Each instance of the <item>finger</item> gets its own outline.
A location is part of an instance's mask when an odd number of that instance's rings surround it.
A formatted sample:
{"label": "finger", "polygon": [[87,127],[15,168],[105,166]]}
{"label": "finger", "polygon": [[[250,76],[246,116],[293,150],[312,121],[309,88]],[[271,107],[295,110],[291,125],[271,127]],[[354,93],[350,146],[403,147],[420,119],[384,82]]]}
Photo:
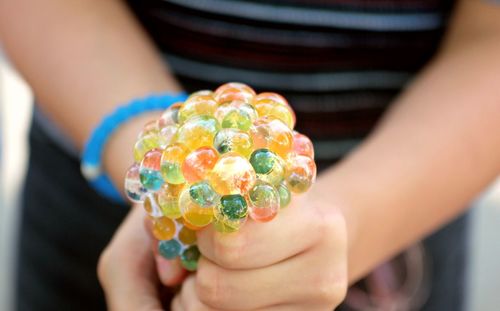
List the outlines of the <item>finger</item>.
{"label": "finger", "polygon": [[172,301],[171,306],[171,310],[174,311],[184,311],[180,302],[180,297],[177,295]]}
{"label": "finger", "polygon": [[[182,306],[180,307],[177,305],[180,303],[172,303],[179,309],[172,309],[176,311],[178,310],[187,311],[193,310],[208,311],[216,310],[220,311],[233,310],[239,310],[238,306],[232,306],[228,308],[224,308],[223,306],[217,306],[216,308],[212,308],[201,302],[196,292],[196,288],[195,281],[193,276],[190,276],[183,285],[183,287],[180,298],[178,297],[180,299]],[[287,311],[320,310],[311,308],[310,305],[298,304],[282,304],[280,305],[275,305],[267,306],[262,308],[254,309],[247,309],[245,310],[266,311]]]}
{"label": "finger", "polygon": [[275,305],[295,303],[299,304],[308,301],[318,301],[322,302],[333,301],[344,294],[342,288],[345,284],[345,261],[346,253],[345,249],[339,249],[338,253],[330,251],[326,252],[320,247],[316,247],[308,251],[274,265],[250,270],[231,270],[223,268],[201,256],[196,277],[196,291],[201,302],[208,306],[215,308],[234,310],[253,310]]}
{"label": "finger", "polygon": [[143,223],[143,211],[139,208],[133,208],[115,234],[112,240],[107,248],[101,256],[98,270],[99,278],[104,289],[109,310],[133,310],[137,309],[146,310],[162,310],[157,287],[159,282],[156,273],[154,258],[150,248],[152,241],[146,232]]}
{"label": "finger", "polygon": [[185,277],[187,273],[185,269],[181,265],[179,259],[171,260],[166,259],[160,255],[155,255],[156,264],[159,278],[162,284],[166,286],[173,286],[178,285],[182,282]]}
{"label": "finger", "polygon": [[315,207],[308,202],[307,195],[294,197],[293,204],[280,212],[279,216],[267,223],[258,223],[250,220],[237,232],[229,234],[216,233],[212,226],[198,232],[198,246],[202,254],[210,260],[224,267],[232,269],[246,269],[264,267],[293,256],[310,247],[319,240],[324,232],[322,230],[325,220]]}

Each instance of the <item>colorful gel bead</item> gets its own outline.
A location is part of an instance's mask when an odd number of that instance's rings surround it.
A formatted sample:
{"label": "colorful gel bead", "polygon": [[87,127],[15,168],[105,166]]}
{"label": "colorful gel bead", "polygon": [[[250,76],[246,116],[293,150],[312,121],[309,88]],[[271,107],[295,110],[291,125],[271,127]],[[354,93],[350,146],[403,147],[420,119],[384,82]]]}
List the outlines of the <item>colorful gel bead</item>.
{"label": "colorful gel bead", "polygon": [[293,133],[293,150],[296,154],[306,156],[312,159],[314,159],[314,149],[313,145],[311,141],[307,136],[295,131]]}
{"label": "colorful gel bead", "polygon": [[253,149],[253,145],[252,140],[249,134],[238,129],[226,128],[219,131],[214,138],[213,145],[216,150],[221,154],[224,154],[230,152],[234,152],[241,155],[245,157],[249,156]]}
{"label": "colorful gel bead", "polygon": [[315,180],[316,176],[316,166],[314,162],[311,158],[305,156],[299,155],[293,155],[287,158],[286,166],[287,165],[285,177],[286,183],[291,192],[298,193],[302,193],[308,190],[312,184]]}
{"label": "colorful gel bead", "polygon": [[158,121],[158,127],[160,130],[165,127],[168,126],[174,125],[178,125],[179,122],[178,117],[179,110],[183,103],[181,102],[177,102],[179,103],[175,103],[165,110],[164,112],[161,116]]}
{"label": "colorful gel bead", "polygon": [[258,94],[257,94],[254,100],[255,100],[255,102],[262,100],[271,100],[285,106],[290,106],[288,102],[284,97],[277,93],[271,92],[263,92]]}
{"label": "colorful gel bead", "polygon": [[156,200],[164,216],[165,216],[171,219],[176,219],[182,216],[181,215],[179,204],[179,199],[181,191],[184,189],[185,185],[183,184],[177,185],[165,183],[161,188],[156,194]]}
{"label": "colorful gel bead", "polygon": [[254,107],[249,104],[239,101],[231,101],[233,102],[228,102],[219,106],[215,112],[214,116],[221,124],[222,128],[235,128],[239,129],[243,131],[248,131],[254,121],[258,118],[258,114]]}
{"label": "colorful gel bead", "polygon": [[194,184],[190,186],[189,191],[191,198],[194,202],[202,207],[212,207],[219,203],[220,197],[206,181],[202,181]]}
{"label": "colorful gel bead", "polygon": [[202,91],[191,95],[185,102],[179,110],[178,117],[179,123],[183,124],[192,117],[202,115],[213,115],[218,106],[218,104],[211,93],[205,93]]}
{"label": "colorful gel bead", "polygon": [[203,227],[211,223],[213,216],[213,206],[207,207],[202,206],[197,203],[192,199],[189,188],[182,191],[179,200],[181,214],[184,220],[188,223],[197,227]]}
{"label": "colorful gel bead", "polygon": [[247,203],[245,199],[242,195],[235,194],[231,195],[227,195],[221,197],[220,204],[217,208],[218,208],[221,215],[226,217],[231,220],[236,220],[240,219],[245,218],[248,212],[248,207]]}
{"label": "colorful gel bead", "polygon": [[178,130],[173,141],[183,143],[188,149],[193,150],[206,146],[212,146],[213,141],[214,137],[219,130],[220,126],[218,122],[214,117],[206,115],[202,115],[198,116],[195,116],[191,118],[182,125]]}
{"label": "colorful gel bead", "polygon": [[180,259],[181,259],[181,263],[184,268],[189,271],[195,271],[197,268],[198,262],[200,255],[199,249],[198,249],[196,245],[191,245],[193,246],[190,246],[182,252]]}
{"label": "colorful gel bead", "polygon": [[209,183],[216,192],[222,195],[233,194],[243,194],[249,191],[253,186],[256,180],[256,175],[254,170],[247,159],[236,153],[232,152],[222,155],[212,170],[209,175]]}
{"label": "colorful gel bead", "polygon": [[284,158],[292,150],[293,136],[291,129],[280,120],[266,117],[261,117],[255,122],[250,131],[255,148],[267,148]]}
{"label": "colorful gel bead", "polygon": [[143,204],[144,211],[145,210],[148,215],[154,218],[162,217],[163,215],[161,209],[158,204],[153,194],[147,194]]}
{"label": "colorful gel bead", "polygon": [[262,148],[264,149],[258,149],[253,152],[250,158],[250,162],[256,173],[258,179],[273,185],[277,185],[282,181],[284,177],[285,165],[283,160],[277,155],[273,152],[268,149]]}
{"label": "colorful gel bead", "polygon": [[213,225],[215,230],[222,233],[230,233],[238,231],[243,225],[247,221],[247,216],[242,218],[234,219],[230,219],[229,217],[222,214],[222,208],[220,204],[214,211],[214,218]]}
{"label": "colorful gel bead", "polygon": [[159,132],[158,124],[156,120],[153,120],[148,122],[144,125],[143,129],[138,136],[138,138],[144,137],[145,136],[151,134],[157,135]]}
{"label": "colorful gel bead", "polygon": [[295,124],[295,119],[293,110],[287,105],[283,105],[270,99],[262,99],[255,102],[255,107],[259,115],[260,116],[264,116],[276,118],[280,120],[284,123],[291,129],[293,129]]}
{"label": "colorful gel bead", "polygon": [[196,232],[193,230],[192,230],[185,226],[183,226],[180,230],[178,234],[178,240],[184,244],[185,245],[192,245],[196,243],[197,239]]}
{"label": "colorful gel bead", "polygon": [[182,247],[180,243],[176,239],[172,239],[170,240],[163,240],[158,243],[158,253],[165,258],[170,260],[174,259],[179,256],[180,256],[182,249]]}
{"label": "colorful gel bead", "polygon": [[162,138],[162,142],[165,143],[165,147],[172,142],[172,140],[176,133],[178,129],[179,128],[175,125],[169,125],[164,127],[160,130],[159,134]]}
{"label": "colorful gel bead", "polygon": [[139,163],[147,152],[153,149],[166,147],[166,141],[161,135],[157,134],[149,134],[141,137],[135,143],[133,152],[134,156],[134,160]]}
{"label": "colorful gel bead", "polygon": [[221,104],[232,101],[237,100],[242,101],[246,103],[252,103],[254,98],[256,95],[255,91],[247,85],[242,83],[232,82],[231,83],[227,83],[221,86],[215,90],[214,95],[215,99]]}
{"label": "colorful gel bead", "polygon": [[216,163],[218,158],[218,154],[216,150],[211,147],[201,147],[191,152],[185,159],[182,165],[182,172],[185,179],[188,183],[194,183],[207,178],[209,171],[213,168]]}
{"label": "colorful gel bead", "polygon": [[133,202],[138,203],[142,203],[144,200],[148,189],[144,188],[140,180],[139,165],[135,163],[128,170],[126,174],[125,179],[124,187],[127,198]]}
{"label": "colorful gel bead", "polygon": [[164,182],[160,169],[160,162],[162,155],[162,151],[159,149],[154,149],[147,152],[141,162],[139,170],[140,180],[144,188],[152,191],[156,191],[160,189]]}
{"label": "colorful gel bead", "polygon": [[169,218],[165,217],[161,217],[157,218],[152,219],[152,232],[155,238],[159,240],[168,240],[172,239],[175,235],[176,231],[176,225],[174,221]]}
{"label": "colorful gel bead", "polygon": [[189,153],[189,149],[187,149],[183,144],[175,143],[168,146],[163,152],[161,159],[161,169],[162,175],[165,181],[172,184],[181,184],[185,182],[181,167],[182,167],[182,164]]}
{"label": "colorful gel bead", "polygon": [[249,201],[249,216],[256,221],[263,222],[267,222],[273,219],[277,214],[280,207],[279,195],[276,189],[271,185],[267,183],[262,182],[258,182],[250,191],[248,195]]}
{"label": "colorful gel bead", "polygon": [[280,208],[284,208],[288,206],[290,204],[292,196],[290,191],[284,182],[281,183],[275,187],[278,192],[280,200]]}

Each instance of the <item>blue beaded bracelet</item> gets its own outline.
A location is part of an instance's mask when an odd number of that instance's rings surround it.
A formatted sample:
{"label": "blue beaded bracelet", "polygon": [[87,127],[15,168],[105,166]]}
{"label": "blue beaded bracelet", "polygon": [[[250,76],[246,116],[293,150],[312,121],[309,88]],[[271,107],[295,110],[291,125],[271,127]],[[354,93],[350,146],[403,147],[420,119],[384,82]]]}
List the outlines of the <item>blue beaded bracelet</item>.
{"label": "blue beaded bracelet", "polygon": [[174,95],[167,94],[161,95],[154,95],[143,98],[133,100],[127,104],[119,107],[109,115],[105,116],[99,125],[92,132],[84,148],[81,158],[81,172],[93,189],[103,196],[116,203],[126,203],[120,192],[116,189],[107,175],[102,171],[101,160],[104,147],[113,132],[122,124],[132,118],[149,111],[164,110],[176,102],[183,101],[187,98],[187,94],[182,92]]}

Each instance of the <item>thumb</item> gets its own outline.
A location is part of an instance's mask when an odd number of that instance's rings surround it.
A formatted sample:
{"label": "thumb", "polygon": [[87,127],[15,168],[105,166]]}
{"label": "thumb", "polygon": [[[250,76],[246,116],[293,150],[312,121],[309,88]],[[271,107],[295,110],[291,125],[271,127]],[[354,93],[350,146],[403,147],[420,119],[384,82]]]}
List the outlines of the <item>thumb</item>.
{"label": "thumb", "polygon": [[163,310],[158,290],[159,288],[159,281],[156,273],[154,256],[151,250],[151,246],[152,240],[148,235],[143,225],[143,210],[139,206],[131,210],[126,218],[115,234],[112,240],[103,253],[99,261],[98,270],[99,279],[103,287],[105,294],[109,310],[145,310],[149,311],[156,310]]}
{"label": "thumb", "polygon": [[188,272],[182,267],[180,262],[178,258],[174,260],[170,260],[166,259],[160,255],[155,255],[156,264],[158,272],[159,277],[162,284],[166,286],[175,286],[181,284]]}

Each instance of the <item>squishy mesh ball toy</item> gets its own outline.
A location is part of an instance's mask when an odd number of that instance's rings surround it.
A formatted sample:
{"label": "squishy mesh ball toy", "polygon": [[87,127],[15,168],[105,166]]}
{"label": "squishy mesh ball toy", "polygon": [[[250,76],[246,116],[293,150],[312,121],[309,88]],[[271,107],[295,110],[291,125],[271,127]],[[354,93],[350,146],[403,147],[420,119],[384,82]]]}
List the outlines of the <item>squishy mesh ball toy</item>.
{"label": "squishy mesh ball toy", "polygon": [[152,223],[152,234],[159,240],[158,252],[168,260],[180,257],[182,265],[188,270],[195,271],[200,253],[196,246],[196,236],[195,231],[212,224],[217,231],[226,233],[235,232],[250,218],[259,222],[270,221],[291,202],[292,193],[303,193],[310,188],[316,177],[313,145],[308,137],[293,130],[296,120],[295,115],[285,98],[278,94],[270,92],[256,94],[253,89],[243,83],[226,83],[213,92],[206,90],[193,93],[183,102],[176,103],[168,108],[158,120],[147,123],[139,135],[133,151],[135,162],[126,173],[125,190],[127,197],[133,202],[142,204]]}

